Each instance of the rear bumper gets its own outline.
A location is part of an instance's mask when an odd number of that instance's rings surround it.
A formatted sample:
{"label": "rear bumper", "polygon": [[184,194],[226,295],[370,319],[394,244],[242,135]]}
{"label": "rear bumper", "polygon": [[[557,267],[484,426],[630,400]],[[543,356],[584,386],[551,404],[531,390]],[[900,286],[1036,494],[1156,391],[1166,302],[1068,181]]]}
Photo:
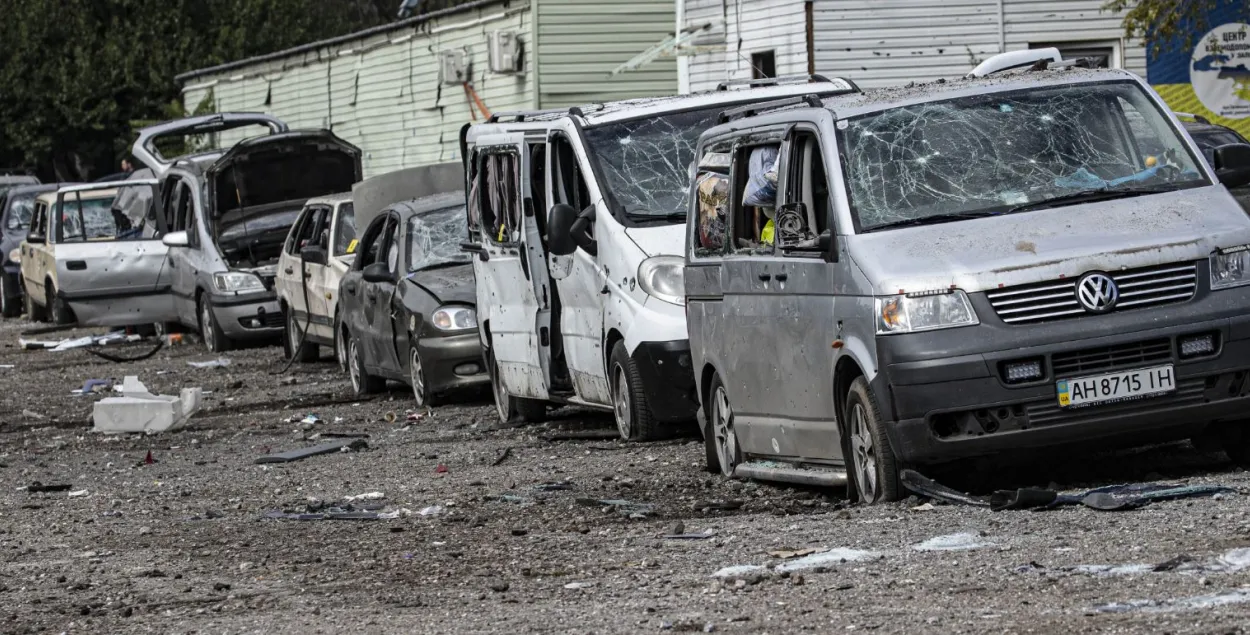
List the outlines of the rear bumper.
{"label": "rear bumper", "polygon": [[[1096,449],[1131,446],[1191,436],[1213,422],[1250,419],[1250,317],[1236,317],[1180,324],[1113,335],[1089,337],[1088,326],[1078,319],[1067,323],[1072,338],[1065,342],[885,364],[872,385],[888,427],[890,440],[898,456],[907,463],[924,463],[1061,446],[1086,446]],[[1172,393],[1129,401],[1065,409],[1058,404],[1057,381],[1171,364],[1177,387]],[[1002,373],[1003,361],[1041,359],[1044,378],[1024,384],[1008,384]],[[1180,355],[1179,339],[1208,332],[1217,338],[1216,353],[1184,360]],[[938,350],[945,345],[939,332],[931,335]],[[888,337],[879,339],[879,347],[889,347]]]}
{"label": "rear bumper", "polygon": [[219,326],[227,337],[238,340],[263,339],[279,336],[284,332],[285,320],[275,293],[270,292],[238,296],[229,296],[209,295],[209,301]]}
{"label": "rear bumper", "polygon": [[641,342],[630,357],[642,376],[642,381],[653,417],[661,422],[676,423],[694,420],[700,406],[692,366],[689,339],[661,342]]}
{"label": "rear bumper", "polygon": [[417,346],[424,370],[426,381],[431,393],[435,394],[489,386],[490,380],[486,368],[479,336],[475,331],[471,333],[441,337],[426,337],[419,340]]}

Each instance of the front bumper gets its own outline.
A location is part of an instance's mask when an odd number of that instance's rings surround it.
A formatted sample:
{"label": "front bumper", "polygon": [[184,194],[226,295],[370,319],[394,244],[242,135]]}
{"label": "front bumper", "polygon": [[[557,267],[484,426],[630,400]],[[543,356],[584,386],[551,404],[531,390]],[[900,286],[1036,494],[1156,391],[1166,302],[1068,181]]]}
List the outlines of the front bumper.
{"label": "front bumper", "polygon": [[426,382],[431,393],[438,394],[489,386],[490,381],[484,361],[480,340],[477,331],[467,333],[438,337],[423,337],[417,342],[418,350],[424,370]]}
{"label": "front bumper", "polygon": [[640,373],[653,418],[666,423],[676,423],[695,420],[699,406],[699,402],[692,364],[689,339],[663,342],[641,342],[630,357]]}
{"label": "front bumper", "polygon": [[241,340],[270,338],[281,335],[285,328],[285,319],[275,294],[271,292],[243,295],[209,295],[209,301],[218,324],[224,334],[231,339]]}
{"label": "front bumper", "polygon": [[[1250,290],[1231,290],[1218,293],[1219,307],[1210,306],[1211,293],[1201,302],[1098,318],[1075,319],[1018,329],[994,324],[931,333],[878,338],[878,348],[883,364],[872,385],[895,453],[906,463],[924,463],[1080,444],[1097,448],[1131,446],[1192,436],[1211,423],[1250,418],[1250,311],[1227,311],[1230,302],[1250,309]],[[1130,401],[1075,408],[1059,407],[1056,381],[1172,364],[1177,384],[1172,393]],[[1041,359],[1045,378],[1024,384],[1008,384],[1002,373],[1004,361]],[[1182,360],[1179,351],[1179,338],[1209,333],[1217,337],[1216,353]],[[1010,346],[1003,336],[1006,328],[1015,332],[1016,346]],[[1114,335],[1091,336],[1091,325]],[[925,348],[943,355],[916,356]],[[1145,324],[1159,326],[1134,331]]]}

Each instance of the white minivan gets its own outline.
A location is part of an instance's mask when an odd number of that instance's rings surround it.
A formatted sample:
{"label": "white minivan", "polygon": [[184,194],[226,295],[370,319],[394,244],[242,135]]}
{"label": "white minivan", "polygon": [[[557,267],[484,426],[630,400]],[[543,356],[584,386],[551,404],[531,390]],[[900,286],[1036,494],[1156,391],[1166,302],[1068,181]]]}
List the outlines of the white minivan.
{"label": "white minivan", "polygon": [[487,123],[465,126],[461,138],[466,167],[470,240],[462,246],[474,253],[479,328],[501,420],[540,420],[550,404],[572,404],[613,411],[622,439],[645,440],[667,436],[675,427],[694,422],[699,405],[691,363],[682,278],[687,193],[697,139],[725,109],[809,94],[830,95],[855,90],[849,81],[806,76],[726,84],[706,93],[608,103],[553,111],[495,114]]}

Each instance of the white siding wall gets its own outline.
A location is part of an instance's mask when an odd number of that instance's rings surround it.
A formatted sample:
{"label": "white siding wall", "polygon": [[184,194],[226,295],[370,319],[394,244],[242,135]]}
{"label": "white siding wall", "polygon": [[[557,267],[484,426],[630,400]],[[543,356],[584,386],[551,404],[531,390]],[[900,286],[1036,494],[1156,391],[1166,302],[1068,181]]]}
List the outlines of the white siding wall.
{"label": "white siding wall", "polygon": [[[534,102],[531,75],[504,75],[489,72],[487,45],[489,32],[502,29],[518,31],[524,44],[527,70],[533,67],[530,15],[525,2],[507,5],[497,4],[419,24],[420,30],[407,28],[189,80],[183,90],[186,107],[194,110],[209,90],[213,91],[215,111],[265,111],[283,119],[294,128],[328,128],[363,150],[365,177],[419,165],[458,160],[458,133],[461,126],[471,121],[468,98],[461,87],[439,85],[438,51],[468,46],[474,87],[491,112],[531,108]],[[219,143],[226,145],[238,139],[224,138]]]}
{"label": "white siding wall", "polygon": [[[822,74],[852,78],[863,87],[884,86],[962,76],[991,54],[1042,44],[1083,42],[1116,44],[1119,63],[1126,69],[1145,75],[1145,52],[1140,43],[1124,40],[1121,16],[1100,12],[1101,0],[853,0],[813,0],[815,70]],[[725,52],[701,53],[691,59],[691,86],[694,91],[713,88],[720,80],[750,78],[749,58],[752,51],[776,48],[779,75],[806,73],[805,0],[688,0],[688,24],[697,25],[725,15]]]}
{"label": "white siding wall", "polygon": [[774,50],[777,74],[782,76],[807,73],[806,34],[806,21],[803,0],[687,0],[687,25],[697,25],[724,20],[725,50],[698,54],[691,58],[691,91],[714,89],[719,82],[737,79],[748,79],[752,78],[751,53]]}

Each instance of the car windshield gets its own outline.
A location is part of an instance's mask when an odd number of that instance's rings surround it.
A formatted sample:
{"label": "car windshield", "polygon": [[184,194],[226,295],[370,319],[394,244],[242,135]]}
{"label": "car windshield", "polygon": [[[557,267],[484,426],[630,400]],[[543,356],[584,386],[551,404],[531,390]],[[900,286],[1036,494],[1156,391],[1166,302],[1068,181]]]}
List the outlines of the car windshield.
{"label": "car windshield", "polygon": [[10,201],[9,213],[6,224],[6,228],[12,230],[28,229],[32,217],[34,206],[34,194],[25,196],[16,196]]}
{"label": "car windshield", "polygon": [[354,206],[349,202],[340,206],[334,229],[335,240],[333,256],[343,256],[354,252],[355,244],[357,238],[355,225]]}
{"label": "car windshield", "polygon": [[467,227],[464,221],[466,210],[464,204],[414,216],[408,222],[408,271],[413,272],[446,265],[470,262],[470,255],[460,249],[460,244],[468,239]]}
{"label": "car windshield", "polygon": [[62,225],[61,238],[63,242],[77,241],[110,240],[130,237],[136,229],[130,218],[112,208],[114,196],[79,199],[72,194],[67,194],[62,205]]}
{"label": "car windshield", "polygon": [[602,125],[585,131],[588,144],[596,156],[608,189],[627,215],[636,220],[651,220],[684,223],[690,184],[690,168],[700,134],[715,124],[717,116],[727,105],[717,105],[709,108],[642,118]]}
{"label": "car windshield", "polygon": [[954,220],[1061,204],[1081,202],[1082,195],[1114,196],[1209,185],[1184,141],[1143,89],[1134,82],[1105,82],[1038,88],[917,104],[862,116],[840,123],[842,149],[853,213],[861,232],[898,225]]}

